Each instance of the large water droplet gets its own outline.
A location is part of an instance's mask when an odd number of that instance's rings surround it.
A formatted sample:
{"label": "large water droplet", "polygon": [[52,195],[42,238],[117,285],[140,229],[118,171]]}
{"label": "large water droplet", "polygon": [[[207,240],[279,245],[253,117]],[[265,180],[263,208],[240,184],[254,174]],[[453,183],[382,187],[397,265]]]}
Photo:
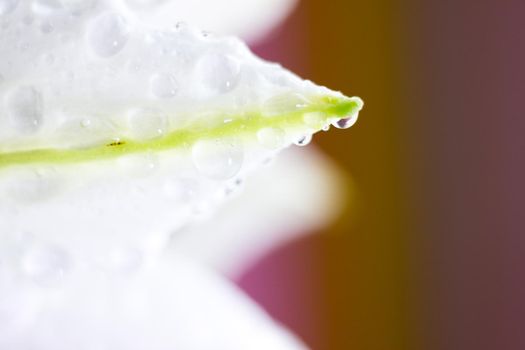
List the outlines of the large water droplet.
{"label": "large water droplet", "polygon": [[15,10],[19,2],[19,0],[0,0],[0,16],[8,14]]}
{"label": "large water droplet", "polygon": [[285,133],[282,129],[278,128],[273,128],[269,127],[259,130],[257,133],[257,137],[260,144],[266,148],[271,149],[278,149],[284,146],[285,142]]}
{"label": "large water droplet", "polygon": [[203,89],[204,89],[203,93],[209,95],[226,93],[234,89],[237,85],[240,73],[240,63],[234,58],[226,55],[214,54],[207,54],[198,61],[196,68],[196,80],[201,83]]}
{"label": "large water droplet", "polygon": [[98,55],[105,58],[113,56],[120,52],[123,49],[129,38],[129,29],[124,19],[119,15],[112,13],[105,13],[96,18],[91,24],[88,33],[88,40],[93,51]]}
{"label": "large water droplet", "polygon": [[206,176],[215,179],[229,179],[236,175],[241,169],[244,157],[242,145],[237,141],[229,139],[218,139],[214,140],[202,140],[197,142],[193,147],[192,151],[193,161],[197,169]]}
{"label": "large water droplet", "polygon": [[11,125],[18,131],[26,133],[32,133],[37,131],[41,126],[43,119],[43,106],[42,97],[39,91],[35,88],[31,86],[19,87],[9,93],[6,100],[7,104],[7,109]]}
{"label": "large water droplet", "polygon": [[151,108],[142,108],[131,111],[128,116],[128,120],[130,129],[130,135],[133,139],[140,140],[147,140],[161,137],[166,132],[167,126],[167,117],[161,112]]}
{"label": "large water droplet", "polygon": [[172,75],[168,74],[156,74],[150,79],[151,90],[154,95],[160,98],[171,98],[177,95],[178,88],[178,84],[176,80]]}
{"label": "large water droplet", "polygon": [[350,116],[351,117],[341,119],[332,123],[333,126],[339,129],[347,129],[351,127],[357,122],[358,118],[358,112],[357,112]]}
{"label": "large water droplet", "polygon": [[21,268],[24,273],[36,283],[45,286],[50,286],[56,284],[62,280],[67,271],[70,267],[70,259],[66,252],[59,248],[54,246],[50,246],[41,244],[38,244],[30,248],[23,254],[21,262]]}

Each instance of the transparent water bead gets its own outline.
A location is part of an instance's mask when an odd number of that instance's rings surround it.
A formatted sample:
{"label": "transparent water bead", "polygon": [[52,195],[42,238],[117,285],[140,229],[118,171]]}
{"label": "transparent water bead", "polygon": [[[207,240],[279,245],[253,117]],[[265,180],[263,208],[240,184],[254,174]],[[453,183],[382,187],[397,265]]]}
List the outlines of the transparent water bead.
{"label": "transparent water bead", "polygon": [[36,283],[43,286],[50,286],[59,283],[64,277],[70,266],[70,259],[67,253],[61,249],[55,246],[40,244],[29,248],[23,255],[21,261],[21,266],[22,272]]}
{"label": "transparent water bead", "polygon": [[216,139],[212,140],[202,140],[197,142],[192,149],[192,156],[195,167],[204,175],[213,179],[222,180],[229,179],[235,176],[240,170],[242,166],[244,158],[244,152],[242,146],[238,141],[230,139]]}
{"label": "transparent water bead", "polygon": [[49,22],[45,21],[47,22],[43,22],[40,26],[40,29],[43,34],[48,34],[53,32],[54,28],[53,24]]}
{"label": "transparent water bead", "polygon": [[354,114],[347,118],[344,118],[339,120],[332,123],[333,126],[339,129],[347,129],[351,127],[357,122],[358,118],[358,113],[354,113]]}
{"label": "transparent water bead", "polygon": [[272,128],[271,127],[262,129],[257,132],[257,137],[260,144],[264,147],[270,149],[278,149],[284,146],[285,142],[285,138],[286,134],[282,129],[278,128]]}
{"label": "transparent water bead", "polygon": [[300,137],[295,141],[294,142],[295,145],[303,147],[308,145],[312,142],[313,136],[312,134],[307,134]]}
{"label": "transparent water bead", "polygon": [[175,97],[178,91],[178,84],[174,76],[170,74],[156,74],[151,77],[150,82],[152,92],[156,97],[165,99]]}
{"label": "transparent water bead", "polygon": [[6,15],[14,11],[16,8],[19,2],[19,0],[0,0],[0,16]]}
{"label": "transparent water bead", "polygon": [[99,16],[93,20],[89,27],[88,34],[88,41],[94,53],[103,58],[111,57],[119,53],[125,46],[129,38],[130,30],[123,17],[113,13],[106,13]]}
{"label": "transparent water bead", "polygon": [[37,131],[41,127],[43,119],[43,102],[41,94],[35,87],[29,86],[15,88],[6,97],[7,110],[11,126],[21,133],[32,133]]}
{"label": "transparent water bead", "polygon": [[240,63],[234,58],[223,54],[212,53],[204,55],[198,62],[196,68],[196,77],[197,81],[201,82],[204,94],[221,94],[226,93],[234,89],[237,85],[241,69]]}
{"label": "transparent water bead", "polygon": [[130,136],[136,140],[148,140],[157,138],[163,136],[167,129],[167,117],[162,112],[152,108],[141,108],[139,109],[133,110],[129,113],[128,118]]}

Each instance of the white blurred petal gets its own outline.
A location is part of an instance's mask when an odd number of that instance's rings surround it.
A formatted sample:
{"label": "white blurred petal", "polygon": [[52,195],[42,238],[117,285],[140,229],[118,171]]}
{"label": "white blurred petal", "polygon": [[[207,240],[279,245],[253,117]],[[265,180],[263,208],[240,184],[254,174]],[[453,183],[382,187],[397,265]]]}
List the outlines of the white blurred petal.
{"label": "white blurred petal", "polygon": [[[10,318],[5,320],[0,329],[0,349],[49,350],[99,350],[103,349],[120,350],[223,350],[300,350],[305,348],[298,340],[271,320],[264,312],[228,281],[188,261],[180,259],[162,259],[152,268],[143,270],[132,278],[122,278],[118,276],[111,278],[96,277],[89,271],[62,285],[44,288],[36,285],[28,285],[15,295],[11,294],[15,307],[11,309],[0,309],[0,317],[11,311]],[[93,278],[99,281],[92,285]]]}
{"label": "white blurred petal", "polygon": [[324,227],[340,214],[348,184],[344,182],[338,169],[327,157],[313,147],[306,149],[291,148],[281,153],[273,163],[248,179],[241,193],[223,206],[211,219],[204,220],[176,233],[173,237],[172,249],[208,264],[231,276],[237,275],[266,253],[286,242]]}
{"label": "white blurred petal", "polygon": [[245,40],[252,42],[261,39],[272,29],[284,20],[297,5],[298,0],[193,0],[124,0],[129,9],[138,13],[143,21],[147,21],[156,27],[173,25],[176,21],[184,21],[199,27],[219,34],[239,36]]}

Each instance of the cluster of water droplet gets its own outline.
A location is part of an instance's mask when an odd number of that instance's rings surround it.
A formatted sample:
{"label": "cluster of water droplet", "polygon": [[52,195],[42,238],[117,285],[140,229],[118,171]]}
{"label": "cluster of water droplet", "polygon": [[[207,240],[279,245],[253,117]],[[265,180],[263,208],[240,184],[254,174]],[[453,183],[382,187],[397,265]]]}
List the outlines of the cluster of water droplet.
{"label": "cluster of water droplet", "polygon": [[[319,89],[277,66],[258,60],[238,39],[217,37],[194,29],[183,23],[178,23],[162,31],[146,30],[149,26],[137,20],[136,11],[162,3],[159,1],[124,1],[124,8],[111,2],[68,0],[0,0],[0,50],[3,54],[0,67],[0,149],[31,149],[39,147],[64,147],[77,146],[71,135],[80,134],[78,146],[101,145],[117,137],[138,140],[155,139],[178,129],[191,127],[194,117],[210,111],[217,111],[217,119],[225,109],[242,116],[247,111],[257,108],[266,116],[275,117],[302,110],[309,106],[308,95],[320,94]],[[259,132],[261,143],[272,148],[295,141],[278,132],[271,136],[268,130]],[[334,93],[323,89],[322,94]],[[339,121],[336,126],[345,124]]]}

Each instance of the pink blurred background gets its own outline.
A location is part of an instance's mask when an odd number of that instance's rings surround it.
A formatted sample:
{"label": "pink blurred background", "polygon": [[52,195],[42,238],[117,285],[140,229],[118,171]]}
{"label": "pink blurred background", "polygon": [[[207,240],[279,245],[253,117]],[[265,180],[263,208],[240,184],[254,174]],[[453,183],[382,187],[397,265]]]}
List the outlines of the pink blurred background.
{"label": "pink blurred background", "polygon": [[240,278],[239,284],[275,317],[294,331],[314,349],[448,349],[525,349],[525,190],[525,120],[521,103],[525,95],[525,3],[521,0],[391,1],[303,0],[291,17],[254,49],[260,56],[279,62],[313,81],[364,99],[366,104],[359,122],[349,131],[324,133],[316,138],[317,145],[338,162],[356,186],[357,193],[339,221],[322,232],[291,244],[269,255]]}

